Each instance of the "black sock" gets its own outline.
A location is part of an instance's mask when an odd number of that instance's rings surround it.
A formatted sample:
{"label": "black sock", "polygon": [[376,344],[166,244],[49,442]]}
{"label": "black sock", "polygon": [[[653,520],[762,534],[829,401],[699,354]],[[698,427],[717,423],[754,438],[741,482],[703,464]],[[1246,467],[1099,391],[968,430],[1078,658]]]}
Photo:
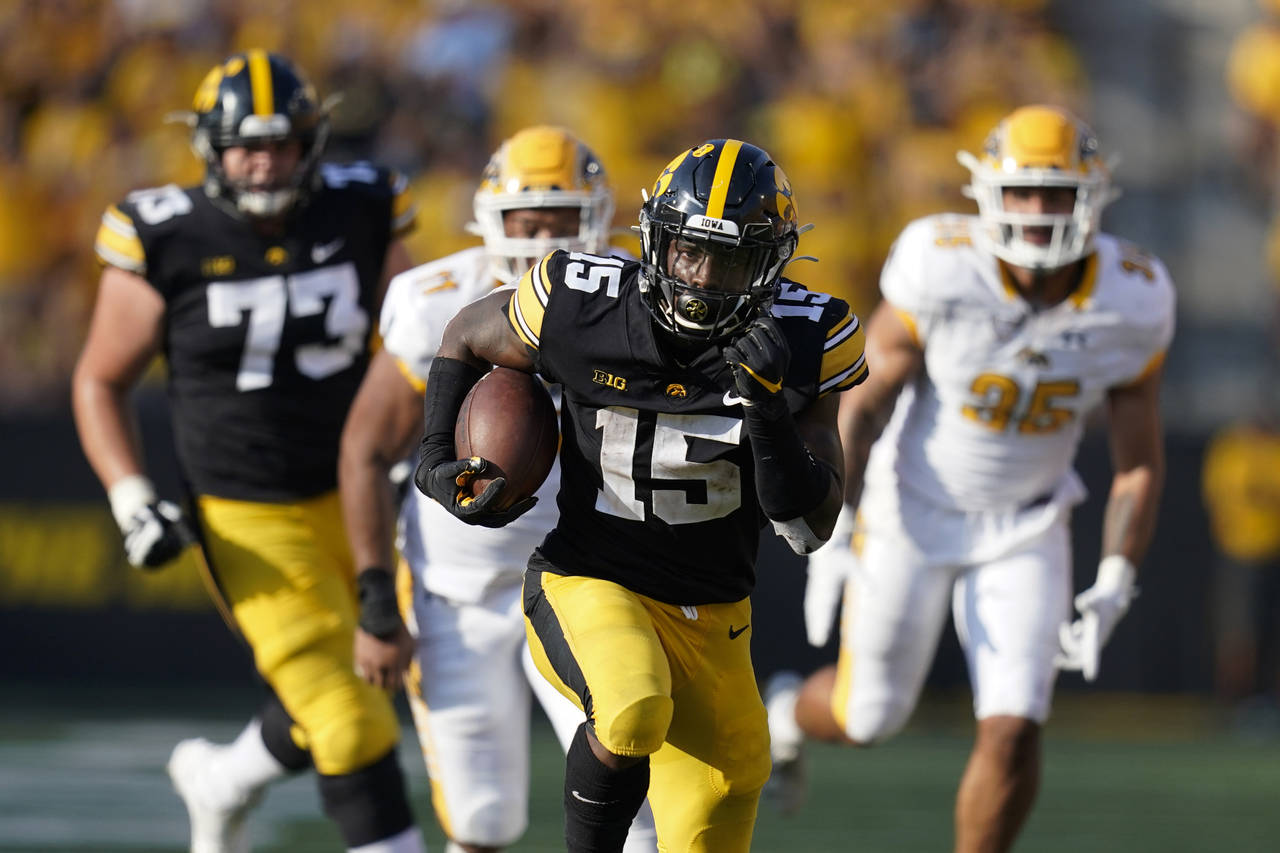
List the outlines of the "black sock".
{"label": "black sock", "polygon": [[325,813],[336,824],[347,848],[359,847],[397,835],[415,823],[407,800],[405,783],[394,748],[373,764],[352,773],[337,775],[318,774],[318,785]]}
{"label": "black sock", "polygon": [[297,772],[311,767],[311,757],[308,751],[301,748],[294,742],[291,732],[294,722],[273,692],[259,712],[262,730],[262,738],[267,750],[283,767],[292,772]]}
{"label": "black sock", "polygon": [[646,796],[649,782],[649,757],[634,765],[617,771],[602,764],[592,751],[587,739],[585,723],[577,729],[567,754],[564,796],[565,814],[565,834],[568,853],[615,853],[622,850],[630,825]]}

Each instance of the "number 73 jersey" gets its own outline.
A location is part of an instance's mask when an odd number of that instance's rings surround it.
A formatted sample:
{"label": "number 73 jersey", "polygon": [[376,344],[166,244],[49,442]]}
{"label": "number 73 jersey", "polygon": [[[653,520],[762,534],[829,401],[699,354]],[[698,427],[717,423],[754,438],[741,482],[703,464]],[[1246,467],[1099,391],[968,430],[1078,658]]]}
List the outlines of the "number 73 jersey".
{"label": "number 73 jersey", "polygon": [[102,262],[142,276],[165,300],[163,349],[168,363],[170,400],[178,454],[186,477],[197,493],[241,500],[288,501],[313,496],[335,488],[338,443],[346,413],[368,363],[372,321],[386,254],[391,241],[411,227],[414,216],[403,179],[367,164],[326,164],[308,202],[293,213],[282,233],[267,236],[212,202],[202,189],[168,186],[134,193],[104,213],[95,248]]}
{"label": "number 73 jersey", "polygon": [[1071,466],[1088,412],[1103,400],[1108,390],[1136,383],[1158,368],[1171,341],[1174,325],[1174,290],[1161,261],[1107,234],[1098,235],[1076,290],[1060,304],[1036,310],[1020,296],[994,256],[978,248],[968,237],[979,226],[975,217],[950,214],[930,217],[911,223],[899,237],[882,274],[881,291],[923,347],[925,370],[900,396],[889,424],[873,449],[866,476],[867,497],[901,488],[936,506],[963,511],[1015,509],[1056,495],[1061,503],[1077,502],[1084,494]]}
{"label": "number 73 jersey", "polygon": [[[508,320],[532,353],[539,373],[562,386],[561,486],[558,495],[559,521],[540,547],[547,571],[603,578],[660,601],[680,605],[737,601],[749,595],[754,584],[754,564],[763,518],[756,495],[753,458],[738,396],[718,345],[707,344],[682,364],[670,359],[670,341],[660,337],[638,290],[639,263],[559,251],[548,256],[522,277],[508,305]],[[852,387],[866,377],[862,329],[843,301],[785,281],[772,310],[791,348],[791,362],[782,386],[790,409],[799,413],[820,396]]]}

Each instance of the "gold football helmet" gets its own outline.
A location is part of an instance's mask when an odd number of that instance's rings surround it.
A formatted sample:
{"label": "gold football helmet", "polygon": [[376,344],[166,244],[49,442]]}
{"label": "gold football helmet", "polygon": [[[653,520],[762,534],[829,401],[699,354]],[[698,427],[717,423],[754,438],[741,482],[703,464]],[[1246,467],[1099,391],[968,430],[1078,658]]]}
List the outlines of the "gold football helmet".
{"label": "gold football helmet", "polygon": [[[570,133],[558,127],[536,126],[523,129],[502,143],[490,159],[474,197],[475,221],[467,229],[483,238],[495,277],[505,283],[512,283],[542,257],[556,249],[597,253],[607,251],[614,207],[604,168],[589,148]],[[564,238],[514,238],[506,236],[503,213],[510,210],[540,208],[578,208],[580,212],[578,235]]]}
{"label": "gold football helmet", "polygon": [[[981,157],[961,150],[956,157],[972,174],[963,194],[976,200],[983,228],[979,229],[979,240],[998,257],[1013,265],[1034,269],[1051,269],[1065,266],[1091,253],[1104,208],[1120,194],[1110,186],[1110,165],[1101,158],[1096,137],[1088,126],[1060,107],[1037,105],[1022,107],[1003,119],[987,137]],[[1013,187],[1069,187],[1075,189],[1075,204],[1072,213],[1021,213],[1006,211],[1003,200],[1004,188]],[[1024,238],[1025,228],[1052,228],[1051,238],[1047,244],[1037,244]]]}

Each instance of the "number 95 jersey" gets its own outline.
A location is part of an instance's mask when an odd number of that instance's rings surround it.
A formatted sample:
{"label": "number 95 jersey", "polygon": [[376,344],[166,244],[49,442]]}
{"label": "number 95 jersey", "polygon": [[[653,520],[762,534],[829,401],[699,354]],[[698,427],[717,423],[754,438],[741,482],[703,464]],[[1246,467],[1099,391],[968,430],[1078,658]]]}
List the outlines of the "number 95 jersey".
{"label": "number 95 jersey", "polygon": [[[639,263],[557,250],[523,275],[508,305],[508,320],[534,356],[537,371],[563,388],[560,518],[529,565],[555,573],[599,577],[668,604],[692,605],[740,601],[754,587],[754,564],[763,518],[756,495],[753,458],[738,398],[719,346],[707,345],[683,365],[670,358],[638,291]],[[843,301],[784,280],[781,294],[771,309],[790,345],[791,361],[782,385],[791,411],[800,412],[820,396],[854,386],[866,376],[862,328]]]}
{"label": "number 95 jersey", "polygon": [[313,496],[335,488],[338,443],[345,416],[368,362],[371,327],[389,243],[412,227],[414,213],[402,178],[367,164],[323,165],[321,183],[278,234],[267,235],[213,203],[201,188],[165,187],[133,193],[104,213],[95,248],[101,261],[144,277],[165,300],[163,353],[168,363],[168,384],[178,455],[190,485],[197,493],[238,500],[281,502]]}
{"label": "number 95 jersey", "polygon": [[1173,336],[1175,299],[1172,284],[1161,261],[1110,235],[1099,234],[1075,292],[1056,305],[1035,309],[1019,295],[996,258],[969,240],[971,230],[979,227],[976,217],[946,214],[913,221],[900,236],[881,275],[881,290],[923,348],[925,371],[902,391],[888,427],[873,448],[868,465],[864,506],[900,491],[936,507],[964,512],[1011,509],[1050,502],[1067,506],[1083,498],[1083,489],[1071,466],[1088,412],[1101,402],[1109,389],[1135,384],[1159,366]]}

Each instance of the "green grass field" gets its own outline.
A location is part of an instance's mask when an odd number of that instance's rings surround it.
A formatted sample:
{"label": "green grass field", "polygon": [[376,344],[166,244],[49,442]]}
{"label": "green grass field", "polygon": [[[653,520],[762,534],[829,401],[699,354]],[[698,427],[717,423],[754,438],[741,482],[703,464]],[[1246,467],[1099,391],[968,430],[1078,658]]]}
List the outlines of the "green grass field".
{"label": "green grass field", "polygon": [[[1191,699],[1069,695],[1062,697],[1047,735],[1045,776],[1038,805],[1020,841],[1019,851],[1071,852],[1270,851],[1280,849],[1280,740],[1230,735],[1203,705]],[[172,853],[185,849],[186,816],[162,769],[173,742],[198,733],[221,741],[233,737],[253,700],[252,695],[186,695],[163,691],[115,695],[101,691],[39,691],[6,686],[0,717],[0,852],[90,851]],[[966,697],[930,696],[907,731],[889,744],[866,752],[814,747],[809,750],[810,798],[799,816],[783,819],[762,805],[753,849],[762,853],[944,851],[949,849],[951,798],[969,749]],[[320,815],[313,781],[303,776],[275,787],[254,817],[255,851],[340,851],[337,836]],[[562,760],[549,728],[540,719],[536,724],[530,831],[512,850],[540,853],[562,850],[559,806]],[[431,814],[425,777],[415,749],[404,748],[401,755],[412,782],[414,803],[434,853],[444,846]]]}

